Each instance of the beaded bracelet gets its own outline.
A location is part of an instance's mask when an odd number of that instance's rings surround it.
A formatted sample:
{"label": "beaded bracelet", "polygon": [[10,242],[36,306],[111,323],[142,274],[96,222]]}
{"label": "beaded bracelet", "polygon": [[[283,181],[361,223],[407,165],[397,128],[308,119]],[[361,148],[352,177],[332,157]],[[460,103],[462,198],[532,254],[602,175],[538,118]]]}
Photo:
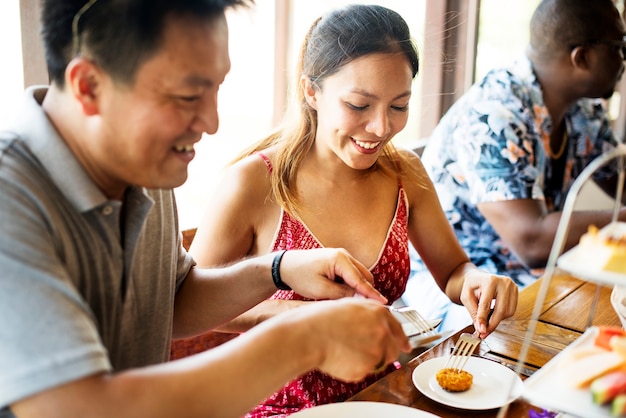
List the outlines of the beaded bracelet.
{"label": "beaded bracelet", "polygon": [[280,275],[280,265],[282,258],[284,254],[287,250],[282,250],[277,253],[278,254],[274,257],[271,270],[272,274],[272,278],[275,285],[278,289],[283,290],[292,290],[290,286],[283,282]]}

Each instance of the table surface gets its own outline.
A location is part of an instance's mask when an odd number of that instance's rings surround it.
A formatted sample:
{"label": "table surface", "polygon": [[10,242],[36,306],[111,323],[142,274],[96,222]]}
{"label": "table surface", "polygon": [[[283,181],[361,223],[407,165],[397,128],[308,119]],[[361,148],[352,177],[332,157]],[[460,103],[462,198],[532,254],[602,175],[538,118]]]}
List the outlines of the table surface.
{"label": "table surface", "polygon": [[[548,289],[531,341],[521,376],[523,380],[534,371],[541,367],[572,342],[579,338],[589,325],[622,325],[610,302],[610,296],[612,288],[583,281],[559,272],[551,277]],[[444,417],[458,417],[461,411],[438,403],[423,395],[412,383],[412,371],[421,363],[432,358],[449,355],[459,335],[463,332],[472,332],[474,327],[470,326],[446,338],[428,350],[418,349],[414,352],[417,356],[398,369],[352,397],[347,401],[374,401],[391,403],[414,407]],[[500,323],[497,329],[476,349],[476,355],[496,361],[512,369],[516,367],[533,313],[543,278],[539,279],[520,292],[518,306],[514,316]],[[528,417],[529,410],[542,410],[520,399],[510,404],[506,412],[506,417]],[[499,410],[479,411],[462,410],[462,417],[497,417]],[[593,301],[597,295],[598,301],[594,310]]]}

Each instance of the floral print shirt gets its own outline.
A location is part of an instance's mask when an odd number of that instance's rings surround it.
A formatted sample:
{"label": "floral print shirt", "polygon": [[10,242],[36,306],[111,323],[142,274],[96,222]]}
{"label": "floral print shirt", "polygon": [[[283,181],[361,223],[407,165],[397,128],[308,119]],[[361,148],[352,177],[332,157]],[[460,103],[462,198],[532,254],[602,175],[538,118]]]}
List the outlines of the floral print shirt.
{"label": "floral print shirt", "polygon": [[[451,107],[435,129],[423,154],[422,160],[435,185],[443,207],[463,247],[476,265],[491,272],[509,275],[522,286],[533,280],[541,272],[534,272],[525,267],[499,236],[476,207],[477,203],[522,199],[536,199],[545,201],[549,212],[561,210],[567,193],[573,181],[591,161],[615,145],[603,101],[596,99],[581,99],[571,107],[565,116],[566,134],[568,138],[565,167],[562,184],[553,181],[552,167],[547,152],[552,123],[543,99],[542,91],[528,58],[522,57],[510,67],[492,70]],[[594,174],[599,179],[614,174],[616,169],[608,165]]]}

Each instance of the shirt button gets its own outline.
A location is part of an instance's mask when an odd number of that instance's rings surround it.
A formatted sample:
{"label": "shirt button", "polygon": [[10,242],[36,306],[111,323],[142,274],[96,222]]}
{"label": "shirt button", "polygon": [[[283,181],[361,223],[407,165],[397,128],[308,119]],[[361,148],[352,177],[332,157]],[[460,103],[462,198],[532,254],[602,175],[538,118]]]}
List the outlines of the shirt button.
{"label": "shirt button", "polygon": [[102,209],[102,214],[106,216],[110,215],[113,211],[113,209],[109,204]]}

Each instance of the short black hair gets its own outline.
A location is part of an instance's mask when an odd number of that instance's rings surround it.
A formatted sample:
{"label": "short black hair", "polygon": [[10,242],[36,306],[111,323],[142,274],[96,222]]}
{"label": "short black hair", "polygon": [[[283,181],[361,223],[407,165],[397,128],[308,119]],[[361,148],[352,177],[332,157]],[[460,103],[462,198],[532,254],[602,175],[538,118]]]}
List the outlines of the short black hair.
{"label": "short black hair", "polygon": [[79,51],[74,51],[73,42],[73,22],[76,15],[89,1],[85,0],[43,0],[41,20],[43,41],[50,80],[61,87],[64,85],[64,73],[67,65],[77,52],[86,51],[92,59],[117,81],[132,83],[138,67],[158,49],[162,40],[165,18],[171,15],[191,15],[200,18],[212,18],[223,14],[227,8],[254,4],[254,0],[97,0],[81,14],[77,22],[77,32],[80,46]]}
{"label": "short black hair", "polygon": [[569,51],[575,46],[599,40],[605,39],[608,31],[615,27],[612,25],[619,13],[612,0],[542,0],[533,14],[530,25],[530,44],[535,51],[544,56],[551,56],[556,51]]}

